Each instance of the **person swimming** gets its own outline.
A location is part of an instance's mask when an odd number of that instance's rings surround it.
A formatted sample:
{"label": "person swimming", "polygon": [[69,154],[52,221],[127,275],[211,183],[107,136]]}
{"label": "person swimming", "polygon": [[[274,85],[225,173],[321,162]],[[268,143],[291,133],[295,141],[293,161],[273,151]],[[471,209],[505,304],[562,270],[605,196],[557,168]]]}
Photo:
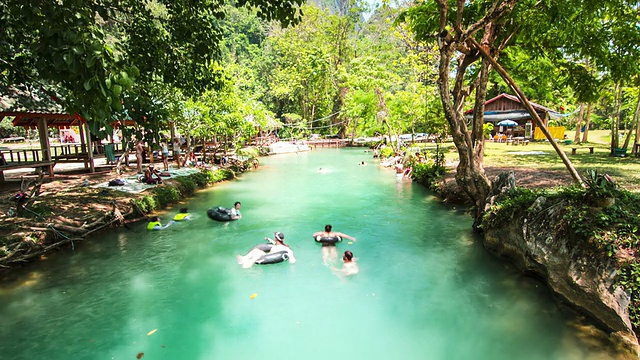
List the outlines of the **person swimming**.
{"label": "person swimming", "polygon": [[354,255],[351,251],[348,250],[343,253],[343,265],[342,269],[338,269],[334,267],[331,268],[339,275],[346,277],[355,275],[359,272],[359,268],[355,260]]}
{"label": "person swimming", "polygon": [[173,224],[175,222],[172,220],[170,221],[164,226],[163,227],[158,216],[155,216],[150,219],[150,221],[147,226],[147,230],[153,231],[154,230],[162,230],[167,228]]}
{"label": "person swimming", "polygon": [[191,216],[189,213],[187,208],[181,208],[179,213],[176,214],[173,219],[174,221],[178,221],[191,220]]}
{"label": "person swimming", "polygon": [[[350,239],[348,240],[356,241],[356,238],[343,233],[337,232],[332,231],[332,225],[328,224],[324,227],[324,231],[315,232],[312,236],[318,241],[318,239],[327,238],[332,238],[339,237],[340,239],[345,238]],[[323,261],[326,265],[329,262],[334,262],[337,258],[337,252],[335,242],[322,242],[322,247],[321,249],[322,253]]]}

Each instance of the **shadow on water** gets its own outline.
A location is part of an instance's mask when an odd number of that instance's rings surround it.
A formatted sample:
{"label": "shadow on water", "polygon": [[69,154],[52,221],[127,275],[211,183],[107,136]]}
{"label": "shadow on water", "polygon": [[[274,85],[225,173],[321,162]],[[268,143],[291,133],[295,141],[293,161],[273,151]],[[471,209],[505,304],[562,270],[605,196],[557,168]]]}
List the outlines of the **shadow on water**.
{"label": "shadow on water", "polygon": [[[142,352],[145,358],[184,359],[235,359],[259,356],[264,359],[423,359],[605,359],[613,356],[575,316],[559,310],[542,284],[516,272],[511,266],[488,255],[471,231],[471,219],[465,212],[440,206],[424,188],[398,178],[357,149],[326,149],[301,154],[281,155],[265,159],[259,171],[245,174],[240,179],[200,192],[187,204],[195,219],[158,232],[147,232],[143,223],[131,229],[118,229],[75,247],[76,251],[61,252],[14,275],[16,279],[0,284],[0,316],[2,320],[0,351],[8,359],[132,359]],[[352,278],[339,278],[322,260],[320,248],[310,236],[327,224],[358,239],[338,244],[338,253],[351,249],[359,261],[360,273]],[[296,254],[297,262],[241,269],[234,258],[280,230]],[[208,206],[229,206],[241,200],[243,220],[220,224],[206,218]],[[171,208],[162,217],[165,223],[176,210]]]}

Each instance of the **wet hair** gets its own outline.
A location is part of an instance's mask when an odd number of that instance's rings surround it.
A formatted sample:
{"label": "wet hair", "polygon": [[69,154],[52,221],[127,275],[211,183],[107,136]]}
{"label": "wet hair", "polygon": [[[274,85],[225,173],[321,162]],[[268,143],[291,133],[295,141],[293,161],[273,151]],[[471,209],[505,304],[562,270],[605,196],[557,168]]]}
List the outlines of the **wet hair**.
{"label": "wet hair", "polygon": [[180,213],[188,213],[188,208],[181,208],[180,211]]}
{"label": "wet hair", "polygon": [[331,232],[332,228],[332,225],[328,224],[326,224],[324,230],[325,228],[325,232]]}
{"label": "wet hair", "polygon": [[281,232],[275,232],[274,235],[276,240],[283,242],[284,242],[284,234]]}
{"label": "wet hair", "polygon": [[154,216],[149,220],[152,222],[159,222],[159,220],[160,220],[158,216]]}
{"label": "wet hair", "polygon": [[238,205],[241,205],[241,202],[238,201],[234,203],[234,207]]}
{"label": "wet hair", "polygon": [[352,252],[347,250],[347,251],[344,252],[343,258],[345,258],[350,261],[353,259],[353,254]]}

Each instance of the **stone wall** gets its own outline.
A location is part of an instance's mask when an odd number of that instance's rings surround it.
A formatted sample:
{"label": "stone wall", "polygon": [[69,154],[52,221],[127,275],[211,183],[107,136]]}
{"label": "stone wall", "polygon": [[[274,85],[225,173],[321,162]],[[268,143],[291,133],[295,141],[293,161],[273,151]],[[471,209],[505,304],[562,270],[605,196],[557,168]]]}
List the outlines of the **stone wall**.
{"label": "stone wall", "polygon": [[[599,259],[587,255],[571,241],[570,236],[559,233],[558,229],[563,217],[563,202],[553,204],[547,199],[540,196],[529,209],[520,216],[516,216],[501,223],[496,223],[490,229],[484,226],[484,246],[491,252],[512,262],[522,271],[540,278],[548,284],[552,291],[565,301],[571,304],[579,311],[589,316],[614,337],[616,341],[628,351],[638,355],[638,341],[633,331],[628,312],[629,296],[619,287],[614,286],[616,270],[614,261],[607,258]],[[506,187],[514,186],[512,180],[504,177]],[[499,196],[499,192],[489,199],[489,205]],[[503,188],[497,184],[497,189]]]}

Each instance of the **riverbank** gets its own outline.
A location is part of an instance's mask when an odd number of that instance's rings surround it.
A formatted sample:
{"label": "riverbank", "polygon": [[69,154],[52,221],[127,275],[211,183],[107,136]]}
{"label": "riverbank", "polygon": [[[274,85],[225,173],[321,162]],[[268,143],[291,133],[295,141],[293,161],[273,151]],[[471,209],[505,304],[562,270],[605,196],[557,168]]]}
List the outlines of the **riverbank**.
{"label": "riverbank", "polygon": [[[124,169],[123,173],[118,174],[114,171],[106,171],[89,174],[72,174],[58,175],[52,180],[45,177],[31,176],[21,182],[6,182],[0,192],[0,230],[3,234],[0,238],[0,274],[43,257],[46,253],[60,249],[74,247],[75,242],[82,241],[99,232],[114,226],[123,226],[147,219],[149,214],[178,203],[193,195],[197,188],[203,188],[218,182],[234,178],[237,173],[254,168],[253,162],[251,166],[236,165],[225,168],[210,167],[204,168],[171,169],[172,176],[164,177],[162,184],[138,186],[135,179],[138,175],[133,168]],[[131,184],[120,189],[116,186],[106,186],[113,179],[124,179]],[[15,203],[20,194],[26,194],[24,199],[26,205],[22,208]]]}

